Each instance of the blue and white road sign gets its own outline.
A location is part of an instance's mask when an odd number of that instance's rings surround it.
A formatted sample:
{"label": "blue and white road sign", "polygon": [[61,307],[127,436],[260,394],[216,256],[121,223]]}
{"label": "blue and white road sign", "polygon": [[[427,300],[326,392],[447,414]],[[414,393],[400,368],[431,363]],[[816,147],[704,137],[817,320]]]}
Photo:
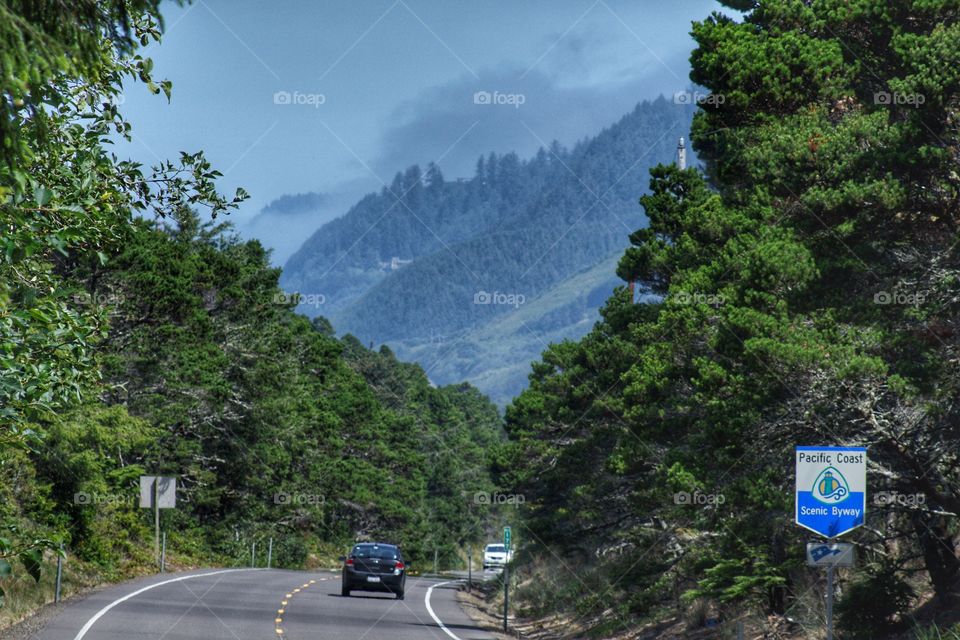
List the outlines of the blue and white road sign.
{"label": "blue and white road sign", "polygon": [[835,538],[864,524],[866,503],[866,447],[825,447],[797,446],[796,451],[796,523],[827,538]]}
{"label": "blue and white road sign", "polygon": [[808,566],[836,567],[852,567],[855,563],[855,548],[853,544],[840,542],[831,544],[823,543],[808,543],[806,549]]}

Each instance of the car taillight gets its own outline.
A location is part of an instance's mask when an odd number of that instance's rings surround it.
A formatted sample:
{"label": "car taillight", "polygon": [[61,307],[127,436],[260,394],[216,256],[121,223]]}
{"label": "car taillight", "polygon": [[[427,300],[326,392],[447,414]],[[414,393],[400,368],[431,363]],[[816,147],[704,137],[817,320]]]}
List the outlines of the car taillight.
{"label": "car taillight", "polygon": [[345,564],[348,566],[353,566],[354,564],[354,559],[352,558],[348,558]]}
{"label": "car taillight", "polygon": [[396,561],[395,565],[395,569],[398,570],[402,570],[406,567],[405,566],[401,561]]}

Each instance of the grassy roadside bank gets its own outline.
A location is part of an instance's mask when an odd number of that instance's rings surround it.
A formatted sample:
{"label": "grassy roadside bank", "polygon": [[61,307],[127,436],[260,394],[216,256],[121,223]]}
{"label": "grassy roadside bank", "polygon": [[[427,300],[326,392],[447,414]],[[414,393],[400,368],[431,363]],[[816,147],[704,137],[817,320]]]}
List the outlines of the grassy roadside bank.
{"label": "grassy roadside bank", "polygon": [[[0,611],[0,640],[32,636],[19,634],[19,627],[32,627],[33,618],[43,618],[74,598],[81,597],[94,591],[130,580],[158,574],[156,566],[152,561],[152,548],[145,547],[143,555],[121,558],[111,569],[80,559],[67,550],[67,556],[62,565],[61,602],[58,607],[55,602],[57,555],[50,551],[45,552],[39,582],[22,572],[0,579],[0,584],[6,595]],[[240,558],[211,554],[190,554],[171,552],[166,557],[165,572],[171,574],[205,568],[225,568],[249,566],[249,557]],[[280,566],[272,562],[273,568],[293,568],[305,570],[335,570],[338,566],[339,545],[318,543],[316,550],[309,553],[300,567]],[[265,549],[257,554],[257,566],[266,567],[266,555]]]}
{"label": "grassy roadside bank", "polygon": [[[600,566],[580,567],[575,574],[557,558],[538,558],[511,566],[509,632],[503,633],[503,584],[499,576],[476,581],[470,593],[463,584],[457,598],[466,613],[479,625],[499,638],[521,638],[525,640],[571,640],[584,638],[598,640],[716,640],[738,638],[738,627],[742,625],[743,638],[791,640],[824,638],[822,602],[823,584],[811,582],[807,599],[784,616],[765,615],[758,606],[733,609],[718,602],[701,598],[670,608],[662,607],[644,616],[631,611],[623,604],[629,601],[631,590],[629,583],[615,582]],[[960,640],[960,610],[949,604],[938,603],[929,590],[918,594],[920,603],[912,616],[901,619],[896,630],[882,636],[865,636],[838,629],[836,637],[848,640],[883,637],[889,640]],[[842,587],[843,593],[851,588],[849,580]]]}
{"label": "grassy roadside bank", "polygon": [[[6,596],[0,612],[0,639],[8,631],[34,616],[55,602],[57,555],[48,550],[44,554],[39,583],[21,571],[0,581]],[[62,565],[61,603],[99,588],[154,574],[158,571],[152,562],[144,562],[142,558],[126,558],[111,570],[76,557],[67,549],[67,556]],[[193,570],[203,567],[237,566],[226,558],[204,557],[190,557],[179,554],[173,554],[167,558],[166,571],[170,573]]]}

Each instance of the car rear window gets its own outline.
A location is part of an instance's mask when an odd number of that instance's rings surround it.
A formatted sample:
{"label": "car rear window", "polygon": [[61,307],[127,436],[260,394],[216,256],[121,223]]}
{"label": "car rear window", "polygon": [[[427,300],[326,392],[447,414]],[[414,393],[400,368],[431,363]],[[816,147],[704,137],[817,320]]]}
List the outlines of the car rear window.
{"label": "car rear window", "polygon": [[506,550],[505,549],[504,545],[488,545],[486,549],[486,551],[491,552],[503,552]]}
{"label": "car rear window", "polygon": [[353,548],[352,555],[359,558],[394,559],[399,558],[399,553],[395,547],[385,547],[363,546],[358,545]]}

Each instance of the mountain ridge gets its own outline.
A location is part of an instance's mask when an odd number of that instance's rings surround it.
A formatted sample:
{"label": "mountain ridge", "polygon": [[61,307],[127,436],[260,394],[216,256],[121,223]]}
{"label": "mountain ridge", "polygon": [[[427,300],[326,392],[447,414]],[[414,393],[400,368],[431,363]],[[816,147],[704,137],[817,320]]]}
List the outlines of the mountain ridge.
{"label": "mountain ridge", "polygon": [[[674,161],[678,137],[687,137],[694,106],[672,102],[661,96],[651,101],[643,101],[612,125],[567,149],[555,142],[523,161],[514,153],[482,155],[472,178],[446,182],[439,167],[431,162],[423,172],[417,164],[397,173],[390,185],[363,197],[343,216],[322,226],[289,258],[281,278],[283,288],[303,294],[321,294],[323,305],[301,305],[301,312],[329,317],[339,333],[351,333],[362,341],[395,345],[403,358],[414,357],[426,367],[443,353],[438,346],[449,338],[460,348],[470,343],[477,365],[443,370],[437,381],[443,384],[476,377],[501,368],[502,362],[489,360],[494,351],[463,337],[518,310],[517,300],[532,300],[623,251],[630,234],[647,223],[636,199],[647,191],[649,168]],[[543,323],[547,334],[574,339],[589,330],[599,305],[580,301],[577,311],[566,314],[566,328],[547,318]],[[518,371],[495,398],[501,404],[524,386],[526,377]],[[524,341],[515,331],[516,362],[529,363],[533,337]],[[514,305],[477,299],[494,291],[510,298]],[[618,280],[611,268],[607,295]]]}

